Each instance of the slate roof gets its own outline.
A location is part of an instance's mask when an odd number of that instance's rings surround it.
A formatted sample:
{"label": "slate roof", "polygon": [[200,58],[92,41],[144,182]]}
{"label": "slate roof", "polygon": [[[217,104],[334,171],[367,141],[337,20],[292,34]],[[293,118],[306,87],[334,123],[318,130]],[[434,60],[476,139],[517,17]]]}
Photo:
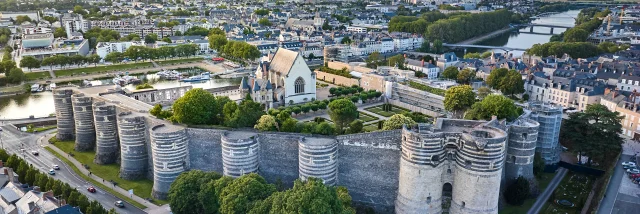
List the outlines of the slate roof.
{"label": "slate roof", "polygon": [[282,48],[278,48],[273,58],[270,63],[269,70],[274,72],[283,74],[288,75],[295,61],[299,54],[298,52],[293,51]]}

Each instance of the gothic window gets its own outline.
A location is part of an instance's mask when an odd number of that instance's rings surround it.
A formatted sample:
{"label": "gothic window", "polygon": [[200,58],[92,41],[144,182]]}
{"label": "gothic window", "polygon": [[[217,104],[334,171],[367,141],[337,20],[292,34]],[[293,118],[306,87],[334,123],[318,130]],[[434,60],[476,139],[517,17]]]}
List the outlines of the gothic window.
{"label": "gothic window", "polygon": [[305,82],[303,78],[299,77],[295,80],[294,84],[295,86],[295,93],[304,93]]}

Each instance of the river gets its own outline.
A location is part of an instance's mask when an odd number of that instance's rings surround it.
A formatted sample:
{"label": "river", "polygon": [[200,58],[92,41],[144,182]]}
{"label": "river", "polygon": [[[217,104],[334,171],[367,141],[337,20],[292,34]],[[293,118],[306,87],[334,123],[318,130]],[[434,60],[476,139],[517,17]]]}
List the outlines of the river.
{"label": "river", "polygon": [[[40,117],[47,116],[54,113],[54,104],[52,92],[38,92],[40,93],[18,95],[14,96],[0,98],[0,119],[11,119],[28,118],[29,116]],[[202,88],[206,89],[234,85],[239,85],[241,78],[219,79],[213,79],[202,82],[187,83],[176,80],[166,80],[160,79],[158,75],[154,74],[148,74],[146,75],[139,75],[137,77],[147,82],[157,89],[161,89],[187,85],[191,85],[196,88]],[[90,81],[94,85],[108,84],[112,79]],[[135,90],[135,85],[128,85],[124,87],[131,90]]]}
{"label": "river", "polygon": [[[496,46],[527,49],[538,43],[547,43],[551,37],[550,32],[550,28],[546,27],[533,27],[533,32],[538,34],[531,34],[530,29],[531,27],[521,28],[521,29],[508,32],[495,37],[484,40],[475,44],[480,45]],[[540,18],[532,21],[533,24],[542,24],[562,26],[572,27],[575,26],[575,18],[581,10],[571,10],[564,12],[555,14]],[[466,52],[478,52],[493,51],[497,53],[502,53],[505,51],[501,49],[490,49],[468,48]],[[559,34],[567,30],[563,28],[554,28],[553,33],[555,34]],[[524,51],[512,51],[514,56],[521,56]],[[464,56],[464,51],[454,51],[460,57]]]}

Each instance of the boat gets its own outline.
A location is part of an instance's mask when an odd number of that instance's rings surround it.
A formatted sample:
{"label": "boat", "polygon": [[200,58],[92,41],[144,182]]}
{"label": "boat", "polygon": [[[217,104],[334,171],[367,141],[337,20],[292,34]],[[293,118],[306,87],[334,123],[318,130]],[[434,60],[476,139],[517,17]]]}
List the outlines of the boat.
{"label": "boat", "polygon": [[180,80],[183,82],[197,82],[209,80],[211,77],[209,72],[206,72],[204,73],[190,77],[182,79]]}
{"label": "boat", "polygon": [[211,78],[210,74],[209,72],[205,72],[201,74],[200,73],[201,80],[210,80]]}
{"label": "boat", "polygon": [[122,78],[125,82],[125,84],[138,84],[142,82],[141,80],[134,76],[133,76],[125,75],[127,76],[123,76]]}
{"label": "boat", "polygon": [[122,77],[116,76],[112,81],[114,84],[119,85],[124,85],[125,83],[124,79],[120,78]]}
{"label": "boat", "polygon": [[38,91],[40,88],[40,84],[36,84],[38,83],[34,84],[31,86],[31,92],[38,92]]}
{"label": "boat", "polygon": [[181,75],[180,72],[173,70],[164,70],[157,73],[157,75],[161,78],[169,80],[172,80],[179,79]]}

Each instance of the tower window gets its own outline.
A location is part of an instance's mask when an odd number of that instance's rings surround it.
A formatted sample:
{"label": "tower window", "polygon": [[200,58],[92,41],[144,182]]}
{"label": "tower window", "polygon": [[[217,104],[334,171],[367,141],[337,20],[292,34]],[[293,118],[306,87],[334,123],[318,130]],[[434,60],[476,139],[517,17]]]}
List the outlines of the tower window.
{"label": "tower window", "polygon": [[303,78],[299,77],[295,80],[294,85],[295,89],[295,93],[304,93],[305,82]]}

